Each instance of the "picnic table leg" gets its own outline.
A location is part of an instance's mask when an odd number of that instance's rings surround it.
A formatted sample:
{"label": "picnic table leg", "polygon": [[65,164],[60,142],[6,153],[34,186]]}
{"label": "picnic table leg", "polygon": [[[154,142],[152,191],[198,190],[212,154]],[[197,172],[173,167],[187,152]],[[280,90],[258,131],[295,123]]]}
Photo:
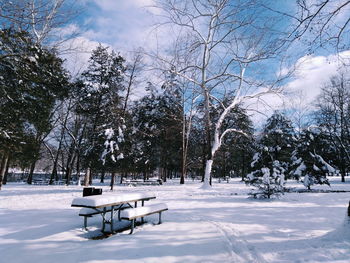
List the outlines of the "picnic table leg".
{"label": "picnic table leg", "polygon": [[[144,223],[144,217],[141,217],[141,223]],[[142,206],[144,206],[144,200],[142,200]]]}
{"label": "picnic table leg", "polygon": [[84,216],[84,230],[87,230],[87,216]]}
{"label": "picnic table leg", "polygon": [[110,226],[110,230],[112,234],[113,232],[113,222],[114,210],[114,206],[112,206],[111,208],[111,212],[110,221],[111,219]]}
{"label": "picnic table leg", "polygon": [[[123,209],[123,205],[125,204],[120,204],[122,205],[119,205],[118,209],[117,207],[118,213],[118,221],[121,221],[121,210]],[[131,207],[129,203],[128,205]]]}
{"label": "picnic table leg", "polygon": [[162,212],[159,212],[159,224],[163,223],[161,221],[161,216]]}
{"label": "picnic table leg", "polygon": [[134,218],[131,222],[131,230],[129,234],[132,234],[134,230],[135,223],[135,219]]}
{"label": "picnic table leg", "polygon": [[103,208],[102,219],[102,232],[106,231],[105,230],[105,225],[106,221],[105,217],[106,213],[106,207]]}

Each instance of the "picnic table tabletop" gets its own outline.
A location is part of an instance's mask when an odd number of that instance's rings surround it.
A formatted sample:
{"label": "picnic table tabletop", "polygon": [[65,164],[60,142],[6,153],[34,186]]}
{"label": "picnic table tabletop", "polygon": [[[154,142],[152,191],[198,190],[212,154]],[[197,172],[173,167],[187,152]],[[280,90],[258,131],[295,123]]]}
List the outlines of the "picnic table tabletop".
{"label": "picnic table tabletop", "polygon": [[110,206],[114,206],[120,204],[139,201],[152,199],[156,198],[155,194],[146,192],[147,193],[140,193],[118,194],[96,195],[91,196],[74,198],[71,205],[73,207],[81,207],[96,208],[100,208]]}

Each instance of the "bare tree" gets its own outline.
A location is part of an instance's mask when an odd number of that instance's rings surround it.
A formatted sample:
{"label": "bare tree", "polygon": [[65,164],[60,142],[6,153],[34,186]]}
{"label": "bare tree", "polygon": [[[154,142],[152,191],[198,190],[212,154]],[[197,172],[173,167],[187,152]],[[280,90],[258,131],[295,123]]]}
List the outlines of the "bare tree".
{"label": "bare tree", "polygon": [[313,43],[320,46],[325,45],[325,46],[329,43],[333,44],[337,50],[344,50],[348,48],[349,44],[348,40],[350,31],[350,12],[349,14],[350,1],[346,0],[335,1],[327,0],[309,1],[311,0],[298,0],[297,2],[299,9],[298,16],[297,18],[299,23],[295,31],[298,35],[302,35],[308,31],[314,34],[314,38],[310,39]]}
{"label": "bare tree", "polygon": [[143,66],[143,55],[141,50],[136,50],[138,51],[133,52],[132,57],[130,61],[126,67],[125,80],[126,78],[125,93],[125,97],[123,109],[124,114],[127,110],[129,101],[130,101],[130,97],[133,93],[133,91],[136,87],[139,82],[139,80],[141,73],[141,69]]}
{"label": "bare tree", "polygon": [[317,106],[318,110],[316,114],[317,121],[329,138],[329,144],[332,145],[332,151],[336,154],[333,154],[333,159],[340,171],[343,183],[346,175],[349,170],[350,158],[350,113],[350,81],[343,72],[338,75],[333,76],[329,82],[323,87],[321,95],[318,99]]}
{"label": "bare tree", "polygon": [[[243,133],[242,131],[231,129],[223,130],[222,125],[229,112],[237,105],[248,99],[260,97],[266,94],[280,92],[277,82],[267,82],[266,74],[258,80],[259,73],[258,69],[266,66],[266,60],[274,58],[285,42],[281,40],[276,32],[272,30],[277,22],[270,16],[271,12],[254,0],[248,1],[208,0],[195,1],[191,0],[181,1],[166,0],[159,3],[166,18],[164,25],[171,25],[173,32],[177,32],[184,41],[181,45],[177,44],[178,56],[184,58],[190,58],[191,64],[173,64],[168,58],[157,55],[158,60],[171,65],[172,72],[194,84],[201,96],[203,111],[203,119],[206,137],[206,164],[204,180],[204,188],[211,184],[211,171],[215,155],[219,148],[225,135],[231,132]],[[211,107],[215,104],[220,104],[223,109],[217,121],[213,125],[210,113]],[[250,74],[246,76],[247,67],[252,68]],[[223,99],[229,99],[229,104],[223,105]]]}
{"label": "bare tree", "polygon": [[290,118],[291,120],[294,124],[298,132],[298,134],[300,134],[302,130],[309,126],[309,125],[311,121],[311,115],[310,117],[312,110],[311,103],[306,100],[305,99],[306,95],[303,91],[299,91],[288,97],[288,101],[286,107],[289,111]]}
{"label": "bare tree", "polygon": [[296,4],[297,10],[295,14],[267,7],[277,13],[282,14],[286,17],[290,18],[293,26],[288,39],[294,40],[298,40],[302,39],[306,41],[310,52],[312,52],[314,48],[334,46],[338,51],[347,50],[349,47],[350,19],[350,11],[349,13],[350,4],[350,0],[296,0]]}
{"label": "bare tree", "polygon": [[75,30],[68,31],[66,30],[61,30],[66,26],[79,14],[76,1],[58,0],[15,0],[11,1],[5,0],[0,0],[0,24],[4,27],[11,27],[18,31],[25,31],[30,33],[34,43],[43,45],[49,45],[52,47],[56,48],[62,44],[66,40],[76,36],[78,32]]}

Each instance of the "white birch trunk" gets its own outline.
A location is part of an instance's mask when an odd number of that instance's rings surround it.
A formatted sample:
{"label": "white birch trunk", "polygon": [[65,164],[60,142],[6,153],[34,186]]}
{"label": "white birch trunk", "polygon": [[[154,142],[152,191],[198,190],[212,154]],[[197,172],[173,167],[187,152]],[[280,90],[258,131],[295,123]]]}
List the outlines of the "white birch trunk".
{"label": "white birch trunk", "polygon": [[241,132],[234,129],[229,129],[225,130],[222,134],[220,134],[220,130],[223,122],[226,117],[231,110],[237,105],[238,105],[241,100],[240,93],[242,86],[245,71],[245,67],[242,67],[240,75],[240,80],[236,94],[235,98],[233,100],[228,107],[227,106],[221,114],[215,126],[214,139],[214,141],[211,150],[211,159],[206,161],[206,165],[203,185],[202,188],[203,189],[210,187],[210,183],[209,182],[211,174],[214,157],[217,151],[221,146],[222,142],[222,140],[227,133],[232,132]]}
{"label": "white birch trunk", "polygon": [[209,181],[212,168],[213,160],[211,159],[212,160],[207,160],[206,165],[205,172],[204,181],[201,187],[201,189],[210,189],[211,187],[210,183]]}

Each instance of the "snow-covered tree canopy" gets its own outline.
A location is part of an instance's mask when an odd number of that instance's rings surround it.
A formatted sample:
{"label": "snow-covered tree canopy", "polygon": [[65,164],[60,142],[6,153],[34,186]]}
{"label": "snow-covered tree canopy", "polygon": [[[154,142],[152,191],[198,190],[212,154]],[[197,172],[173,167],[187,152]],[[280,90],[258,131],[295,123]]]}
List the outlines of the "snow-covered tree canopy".
{"label": "snow-covered tree canopy", "polygon": [[86,134],[84,138],[83,145],[85,152],[84,165],[89,168],[94,166],[99,168],[102,164],[111,168],[118,166],[117,161],[124,158],[121,144],[124,142],[124,135],[125,125],[123,103],[124,103],[123,96],[125,71],[126,69],[124,65],[125,59],[113,51],[109,51],[109,48],[100,45],[92,52],[87,69],[82,73],[80,98],[77,109],[77,113],[82,115],[85,120],[86,126]]}
{"label": "snow-covered tree canopy", "polygon": [[68,75],[62,66],[62,61],[51,51],[43,48],[39,45],[33,43],[26,32],[20,32],[9,29],[4,29],[0,31],[0,69],[1,73],[0,78],[0,129],[2,134],[0,138],[9,141],[13,140],[11,145],[19,143],[23,140],[23,136],[35,135],[46,131],[50,127],[49,118],[54,106],[57,101],[67,96],[69,87],[68,80]]}
{"label": "snow-covered tree canopy", "polygon": [[302,181],[305,186],[310,189],[312,185],[317,184],[325,184],[329,185],[327,177],[329,175],[335,175],[336,171],[331,165],[327,163],[319,153],[322,153],[322,149],[324,145],[322,143],[324,138],[319,129],[310,127],[302,132],[298,141],[296,148],[293,153],[292,160],[291,168],[289,173],[291,178],[295,178]]}

